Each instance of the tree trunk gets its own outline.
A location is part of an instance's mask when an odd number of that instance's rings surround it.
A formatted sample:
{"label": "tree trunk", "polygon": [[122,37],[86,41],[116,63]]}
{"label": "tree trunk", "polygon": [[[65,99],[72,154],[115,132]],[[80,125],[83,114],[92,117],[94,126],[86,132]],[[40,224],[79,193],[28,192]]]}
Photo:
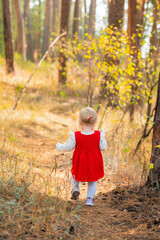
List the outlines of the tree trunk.
{"label": "tree trunk", "polygon": [[137,19],[136,14],[137,0],[132,0],[128,1],[128,27],[127,32],[128,30],[128,35],[130,38],[130,43],[131,47],[133,45],[133,41],[131,41],[131,37],[136,33],[136,27]]}
{"label": "tree trunk", "polygon": [[89,17],[89,34],[93,36],[95,35],[95,27],[96,13],[96,0],[91,0],[90,8]]}
{"label": "tree trunk", "polygon": [[123,25],[124,11],[124,0],[110,0],[108,1],[109,7],[109,16],[108,20],[109,22],[109,26],[113,26],[112,25],[118,29],[120,32],[121,30]]}
{"label": "tree trunk", "polygon": [[62,0],[61,15],[60,33],[67,32],[67,34],[61,41],[61,47],[59,55],[59,84],[64,85],[66,84],[67,78],[66,64],[67,60],[66,51],[67,45],[66,47],[67,42],[69,27],[69,20],[71,4],[71,0]]}
{"label": "tree trunk", "polygon": [[[118,100],[119,102],[119,98],[118,94],[119,92],[116,87],[116,86],[118,83],[117,76],[116,78],[111,75],[113,74],[107,73],[105,76],[104,80],[105,80],[103,84],[102,84],[100,100],[101,102],[107,95],[108,105],[110,106],[114,106],[114,107],[119,105]],[[123,23],[124,11],[124,0],[110,0],[109,2],[108,0],[109,9],[109,13],[108,17],[109,27],[113,26],[117,28],[118,31],[121,31]],[[113,58],[111,53],[106,53],[105,58],[105,60],[109,66],[118,65],[120,64],[120,61],[117,55],[117,58]],[[107,83],[107,82],[112,83],[114,92],[111,92],[110,90],[106,88],[108,84]],[[115,39],[117,38],[115,34],[114,33],[116,30],[113,32],[113,36]],[[113,39],[114,42],[114,38],[113,37]]]}
{"label": "tree trunk", "polygon": [[84,0],[84,15],[85,13],[84,20],[84,26],[85,24],[84,29],[84,33],[88,33],[88,20],[87,7],[86,0]]}
{"label": "tree trunk", "polygon": [[20,6],[20,0],[14,0],[14,3],[17,17],[18,31],[18,32],[17,49],[18,53],[22,54],[23,60],[26,61],[26,54],[25,37],[25,33],[24,18],[23,18]]}
{"label": "tree trunk", "polygon": [[[137,80],[137,74],[139,66],[138,52],[140,48],[140,44],[142,37],[142,32],[144,12],[144,8],[145,0],[138,1],[136,0],[132,0],[128,1],[128,33],[130,48],[131,49],[133,53],[132,54],[133,61],[135,64],[135,76],[131,78],[134,82],[131,87],[132,87],[132,96],[130,110],[130,122],[133,122],[134,118],[135,105],[134,102],[134,97],[136,93],[138,88],[136,84],[135,85],[135,80]],[[133,37],[132,39],[133,35],[135,35],[134,40]]]}
{"label": "tree trunk", "polygon": [[32,27],[30,13],[30,8],[27,15],[27,20],[28,32],[27,36],[28,40],[27,49],[27,54],[30,61],[34,62],[34,45],[32,31]]}
{"label": "tree trunk", "polygon": [[80,4],[79,0],[76,0],[74,8],[74,12],[73,25],[73,31],[72,29],[73,39],[77,34],[78,36],[79,22],[79,8]]}
{"label": "tree trunk", "polygon": [[52,32],[53,36],[55,35],[56,37],[56,33],[60,32],[59,31],[60,19],[60,8],[61,8],[60,6],[61,0],[53,0],[52,5]]}
{"label": "tree trunk", "polygon": [[142,39],[143,30],[144,26],[143,27],[144,23],[144,7],[146,0],[140,0],[142,1],[138,1],[138,6],[136,10],[137,10],[137,22],[138,26],[136,26],[137,30],[137,47],[140,48],[140,43]]}
{"label": "tree trunk", "polygon": [[156,183],[160,182],[160,72],[159,75],[159,79],[158,84],[157,97],[155,113],[154,120],[153,130],[152,145],[152,150],[151,159],[150,161],[153,165],[154,163],[153,168],[154,169],[150,169],[150,170],[147,183],[153,186],[157,184]]}
{"label": "tree trunk", "polygon": [[32,27],[30,13],[30,0],[25,0],[24,3],[24,15],[23,13],[24,23],[27,18],[27,26],[28,30],[27,35],[27,55],[28,59],[32,61],[33,63],[34,61],[34,46],[33,42]]}
{"label": "tree trunk", "polygon": [[[150,46],[151,46],[149,55],[152,56],[152,57],[154,61],[154,70],[155,72],[158,64],[158,57],[159,53],[160,43],[158,36],[158,15],[159,13],[158,4],[155,0],[154,2],[153,17],[154,17],[152,31],[150,39]],[[159,0],[159,4],[160,4],[160,0]]]}
{"label": "tree trunk", "polygon": [[42,50],[41,42],[41,35],[42,37],[41,30],[41,25],[42,13],[41,8],[42,8],[41,4],[41,0],[39,0],[38,9],[38,18],[39,16],[38,30],[39,34],[38,32],[38,37],[35,44],[37,46],[35,47],[37,50],[37,58],[39,59],[41,55],[41,48]]}
{"label": "tree trunk", "polygon": [[82,30],[83,32],[82,27],[83,18],[82,14],[83,16],[82,9],[82,0],[80,0],[79,13],[79,24],[78,35],[78,39],[81,40],[82,40],[83,35],[82,37]]}
{"label": "tree trunk", "polygon": [[61,16],[62,0],[57,0],[57,23],[58,29],[57,27],[58,31],[59,32],[60,32],[60,28]]}
{"label": "tree trunk", "polygon": [[45,11],[44,29],[43,44],[42,54],[44,55],[44,54],[47,50],[49,46],[50,38],[50,26],[51,10],[51,2],[50,0],[46,0]]}
{"label": "tree trunk", "polygon": [[[147,66],[147,67],[149,71],[147,73],[147,83],[149,88],[151,89],[155,83],[154,74],[156,71],[158,64],[159,53],[160,45],[158,39],[158,10],[156,2],[154,2],[155,4],[154,3],[153,15],[154,19],[152,29],[150,40],[150,48],[149,55],[148,57],[153,59],[154,66]],[[152,106],[152,102],[150,102],[149,101],[148,106],[149,111],[148,109],[147,118],[149,122]],[[150,99],[152,99],[152,97],[153,93],[151,91]],[[148,61],[147,62],[148,64]]]}
{"label": "tree trunk", "polygon": [[56,4],[56,0],[53,0],[52,5],[52,34],[54,37],[56,30],[56,9],[57,11],[56,6],[57,8]]}
{"label": "tree trunk", "polygon": [[6,67],[6,73],[8,74],[14,72],[14,61],[13,46],[12,37],[11,22],[10,5],[10,0],[2,0],[3,17],[4,31],[4,41],[5,49]]}
{"label": "tree trunk", "polygon": [[25,0],[24,3],[24,12],[23,16],[24,20],[25,21],[29,12],[29,6],[30,0]]}
{"label": "tree trunk", "polygon": [[[132,41],[132,37],[134,33],[136,36],[136,31],[137,17],[136,10],[137,4],[137,0],[131,0],[129,1],[128,2],[128,30],[127,28],[130,44],[130,49],[133,50],[133,54],[132,54],[134,61],[137,58],[135,49],[136,45],[135,41]],[[134,96],[131,100],[130,113],[130,122],[133,122],[134,118],[135,105],[134,102]],[[133,97],[135,93],[136,89],[136,88],[135,84],[132,84],[132,95]],[[135,76],[133,80],[135,80],[136,77]]]}

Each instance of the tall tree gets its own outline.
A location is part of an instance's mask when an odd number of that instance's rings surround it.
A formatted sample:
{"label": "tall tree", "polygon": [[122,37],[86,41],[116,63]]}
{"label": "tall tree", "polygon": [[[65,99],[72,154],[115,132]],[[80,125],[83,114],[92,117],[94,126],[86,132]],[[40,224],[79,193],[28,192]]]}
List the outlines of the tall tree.
{"label": "tall tree", "polygon": [[78,36],[79,39],[82,39],[82,34],[83,28],[82,30],[83,21],[83,17],[82,4],[82,0],[80,0],[79,9],[79,23]]}
{"label": "tall tree", "polygon": [[32,27],[30,13],[30,0],[24,0],[24,14],[23,12],[24,23],[27,19],[27,29],[28,27],[27,36],[27,55],[28,59],[32,61],[33,63],[34,61],[34,46],[33,42]]}
{"label": "tall tree", "polygon": [[159,55],[160,43],[158,36],[158,28],[159,22],[158,24],[159,14],[159,7],[158,7],[160,4],[160,0],[156,1],[153,1],[153,15],[154,19],[153,22],[152,31],[150,39],[150,51],[149,55],[153,58],[154,64],[154,70],[155,72],[158,64],[158,58],[157,56]]}
{"label": "tall tree", "polygon": [[53,0],[52,5],[52,33],[57,33],[59,32],[60,18],[61,4],[61,0]]}
{"label": "tall tree", "polygon": [[52,33],[54,34],[56,31],[56,18],[57,4],[57,0],[53,0],[52,5]]}
{"label": "tall tree", "polygon": [[79,24],[79,13],[80,1],[78,0],[76,0],[74,8],[74,14],[73,23],[73,27],[72,31],[73,37],[73,39],[75,35],[78,34]]}
{"label": "tall tree", "polygon": [[6,74],[14,72],[14,59],[13,48],[12,35],[11,24],[10,7],[10,0],[2,0],[3,17],[4,31],[4,35],[5,49],[6,67]]}
{"label": "tall tree", "polygon": [[[134,50],[135,48],[135,41],[132,41],[132,39],[133,33],[136,37],[136,25],[137,21],[136,16],[137,0],[131,0],[129,1],[128,2],[128,29],[127,29],[130,42],[130,48]],[[130,115],[130,122],[133,122],[134,118],[134,112],[135,106],[133,101],[131,98]],[[132,97],[135,94],[136,88],[135,84],[132,84]],[[136,59],[135,54],[135,50],[133,54],[134,59]]]}
{"label": "tall tree", "polygon": [[128,34],[130,47],[132,54],[133,61],[135,65],[135,73],[133,77],[132,78],[133,82],[132,87],[132,96],[130,110],[130,121],[131,123],[134,119],[135,104],[134,103],[134,97],[136,93],[138,87],[137,86],[135,83],[135,80],[137,80],[138,64],[139,66],[138,52],[140,48],[140,44],[142,33],[143,18],[144,12],[144,8],[145,0],[140,0],[142,1],[136,0],[131,0],[129,1],[128,2],[128,30],[127,28]]}
{"label": "tall tree", "polygon": [[110,27],[112,25],[118,28],[118,30],[121,30],[123,24],[124,12],[124,0],[108,0],[109,8],[109,15],[108,19]]}
{"label": "tall tree", "polygon": [[44,28],[43,43],[42,55],[43,54],[44,54],[48,48],[49,47],[50,37],[50,28],[51,24],[50,26],[51,20],[51,0],[46,0],[45,9],[45,13]]}
{"label": "tall tree", "polygon": [[23,16],[24,20],[24,22],[28,14],[29,10],[29,8],[30,0],[24,0],[24,12]]}
{"label": "tall tree", "polygon": [[86,0],[84,0],[84,15],[85,13],[84,18],[84,33],[87,33],[88,31],[88,20],[87,7]]}
{"label": "tall tree", "polygon": [[90,8],[89,15],[89,35],[90,33],[93,37],[95,34],[95,27],[96,13],[96,0],[91,0]]}
{"label": "tall tree", "polygon": [[42,5],[41,0],[39,0],[38,3],[39,3],[38,6],[38,19],[39,17],[38,26],[38,36],[35,42],[36,47],[35,48],[37,49],[38,53],[37,52],[37,57],[40,58],[41,54],[41,34],[42,36],[41,31],[41,23],[42,15],[41,17],[42,13],[42,9],[41,11]]}
{"label": "tall tree", "polygon": [[14,2],[17,18],[18,30],[17,47],[17,51],[21,54],[22,54],[23,59],[25,62],[26,58],[26,49],[25,36],[25,32],[24,17],[23,17],[20,5],[20,0],[14,0]]}
{"label": "tall tree", "polygon": [[152,150],[151,161],[150,161],[153,165],[153,170],[151,167],[148,178],[148,183],[152,185],[156,185],[156,183],[157,183],[159,187],[160,181],[160,72],[159,74],[158,87],[157,94],[157,98],[155,111],[154,122],[153,129],[152,146]]}
{"label": "tall tree", "polygon": [[60,32],[61,16],[61,10],[62,4],[62,0],[57,0],[57,16],[58,14],[57,19],[58,32]]}
{"label": "tall tree", "polygon": [[131,42],[131,38],[136,32],[136,25],[137,23],[136,14],[137,0],[131,0],[129,1],[128,2],[128,27],[127,32],[128,30],[128,35],[130,38],[131,43],[130,43],[132,46],[133,42],[132,40]]}
{"label": "tall tree", "polygon": [[61,47],[59,55],[59,84],[64,85],[66,84],[67,79],[66,62],[67,64],[66,47],[67,42],[69,27],[69,20],[71,5],[71,0],[62,0],[61,11],[61,18],[60,29],[60,33],[65,32],[68,34],[61,40]]}
{"label": "tall tree", "polygon": [[[148,86],[151,90],[155,83],[155,79],[154,76],[157,69],[159,56],[159,52],[160,46],[158,36],[158,12],[159,14],[158,4],[155,0],[153,3],[153,17],[154,17],[152,29],[150,40],[150,49],[148,57],[149,58],[153,59],[153,66],[148,66],[149,64],[148,60],[147,63],[147,67],[149,71],[147,71],[147,80]],[[148,105],[148,110],[147,115],[148,123],[150,118],[152,106],[152,102],[149,102]],[[151,99],[152,97],[152,93],[151,91],[150,98]],[[160,2],[160,0],[159,0],[159,4]]]}
{"label": "tall tree", "polygon": [[30,9],[28,10],[27,19],[27,25],[28,29],[27,36],[27,53],[28,59],[32,61],[33,63],[34,61],[34,44],[32,30],[31,18],[30,13]]}
{"label": "tall tree", "polygon": [[[118,82],[118,78],[113,76],[112,74],[108,72],[105,76],[104,80],[105,80],[103,84],[102,85],[100,98],[102,99],[106,96],[107,96],[108,104],[113,106],[117,106],[118,104],[119,97],[118,96],[118,90],[116,86],[117,86]],[[124,11],[124,0],[108,0],[109,13],[108,17],[109,27],[113,27],[117,28],[118,31],[121,31],[123,23]],[[119,65],[120,63],[118,56],[113,58],[112,54],[110,52],[106,52],[104,61],[105,60],[109,66],[113,67],[113,65]],[[110,91],[107,87],[107,82],[112,83],[113,91]],[[112,34],[113,38],[112,37],[112,41],[117,41],[117,39],[115,33],[116,30],[114,30]]]}

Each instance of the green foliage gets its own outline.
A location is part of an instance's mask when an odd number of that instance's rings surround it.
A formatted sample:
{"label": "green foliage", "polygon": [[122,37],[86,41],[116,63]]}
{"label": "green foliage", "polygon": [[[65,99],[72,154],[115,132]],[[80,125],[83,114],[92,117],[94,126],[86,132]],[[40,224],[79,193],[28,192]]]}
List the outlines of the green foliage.
{"label": "green foliage", "polygon": [[65,91],[60,91],[59,94],[62,98],[63,100],[66,99],[67,95]]}
{"label": "green foliage", "polygon": [[15,55],[15,60],[18,64],[23,70],[26,70],[30,72],[34,72],[33,71],[35,68],[35,64],[32,62],[28,60],[29,61],[24,61],[21,55],[16,52]]}
{"label": "green foliage", "polygon": [[23,88],[23,85],[21,84],[17,84],[15,90],[17,97],[19,95]]}

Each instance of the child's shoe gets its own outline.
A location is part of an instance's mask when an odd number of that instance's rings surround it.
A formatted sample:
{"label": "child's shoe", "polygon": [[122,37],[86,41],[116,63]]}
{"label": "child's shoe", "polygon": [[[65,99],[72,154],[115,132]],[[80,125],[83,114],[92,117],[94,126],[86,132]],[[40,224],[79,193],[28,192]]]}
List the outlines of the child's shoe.
{"label": "child's shoe", "polygon": [[76,200],[80,199],[79,198],[80,192],[78,191],[73,191],[71,194],[71,199]]}
{"label": "child's shoe", "polygon": [[88,206],[94,206],[94,199],[90,198],[87,198],[85,203],[87,207]]}

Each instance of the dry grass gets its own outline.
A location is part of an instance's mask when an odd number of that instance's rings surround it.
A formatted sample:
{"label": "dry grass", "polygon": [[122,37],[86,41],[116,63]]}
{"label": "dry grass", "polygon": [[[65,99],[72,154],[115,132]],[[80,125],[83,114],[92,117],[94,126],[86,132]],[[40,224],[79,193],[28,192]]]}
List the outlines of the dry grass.
{"label": "dry grass", "polygon": [[[66,90],[59,90],[57,87],[57,75],[56,64],[50,65],[45,62],[32,81],[23,95],[16,111],[12,112],[12,107],[21,89],[35,66],[34,64],[28,63],[24,65],[17,59],[16,70],[16,74],[11,76],[4,76],[4,68],[0,68],[1,85],[0,90],[0,99],[1,103],[0,110],[0,160],[0,220],[0,239],[72,239],[72,235],[68,233],[68,229],[73,225],[75,221],[79,221],[77,215],[75,215],[75,204],[68,201],[70,197],[70,176],[71,154],[57,155],[54,144],[58,141],[65,141],[69,136],[69,128],[73,131],[78,130],[78,114],[79,110],[86,102],[86,89],[82,88],[85,76],[80,74],[80,69],[77,73],[79,78],[75,79],[76,71],[69,79],[69,83],[73,84]],[[123,113],[119,110],[109,110],[102,125],[106,132],[106,137],[108,144],[107,152],[103,153],[105,165],[106,176],[99,186],[98,193],[104,193],[113,189],[121,190],[126,185],[143,184],[147,176],[151,147],[151,138],[144,142],[136,156],[133,157],[133,151],[141,134],[142,127],[144,123],[144,117],[137,111],[134,126],[129,124],[127,113],[117,133],[113,139],[113,134],[120,119]],[[103,110],[99,114],[99,123],[103,112]],[[82,193],[82,198],[85,198],[85,189]],[[76,83],[81,79],[79,85]],[[1,58],[0,62],[4,62]]]}

